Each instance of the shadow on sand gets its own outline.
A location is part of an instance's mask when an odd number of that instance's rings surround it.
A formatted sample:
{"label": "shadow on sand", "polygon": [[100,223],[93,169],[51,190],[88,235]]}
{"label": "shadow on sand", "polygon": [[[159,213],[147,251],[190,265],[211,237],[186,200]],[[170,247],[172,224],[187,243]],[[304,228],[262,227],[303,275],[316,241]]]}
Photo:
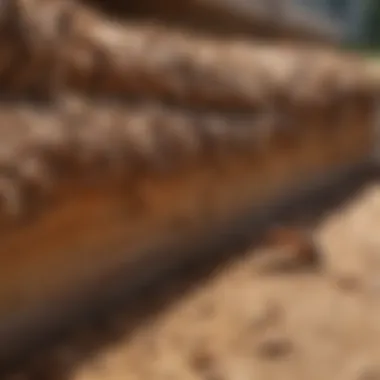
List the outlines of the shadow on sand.
{"label": "shadow on sand", "polygon": [[[0,379],[7,379],[9,374],[21,370],[27,376],[22,379],[49,380],[69,380],[72,372],[84,361],[90,358],[106,346],[114,344],[123,339],[141,323],[145,323],[186,293],[199,286],[211,276],[248,252],[248,248],[259,243],[263,232],[273,224],[292,224],[313,226],[329,213],[340,207],[354,197],[362,187],[379,180],[379,169],[371,167],[361,168],[335,183],[314,191],[308,191],[300,197],[299,195],[264,214],[259,218],[248,215],[228,227],[208,241],[204,241],[202,246],[197,246],[198,254],[186,254],[187,260],[170,268],[166,272],[156,276],[137,288],[124,290],[121,279],[126,276],[116,276],[112,287],[119,290],[102,298],[89,314],[45,340],[43,344],[33,348],[32,352],[26,352],[4,368],[0,368]],[[69,347],[74,353],[62,359],[62,347]],[[116,319],[123,322],[115,323]]]}

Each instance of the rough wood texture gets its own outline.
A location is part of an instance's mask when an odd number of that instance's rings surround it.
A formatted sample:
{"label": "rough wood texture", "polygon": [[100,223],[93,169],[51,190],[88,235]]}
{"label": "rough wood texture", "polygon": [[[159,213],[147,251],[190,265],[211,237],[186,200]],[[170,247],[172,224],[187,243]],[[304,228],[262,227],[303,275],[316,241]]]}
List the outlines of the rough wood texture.
{"label": "rough wood texture", "polygon": [[180,249],[158,252],[175,241],[183,247],[192,242],[195,246],[213,229],[243,214],[249,209],[273,203],[310,183],[322,182],[342,169],[349,169],[367,161],[373,149],[376,88],[362,61],[356,57],[316,48],[264,46],[240,40],[225,42],[219,39],[162,27],[124,22],[119,24],[81,4],[54,0],[5,2],[0,24],[1,80],[2,97],[0,113],[0,189],[1,203],[0,224],[2,268],[0,279],[0,366],[23,345],[44,334],[51,319],[62,320],[85,304],[82,298],[92,290],[108,286],[109,277],[122,266],[129,266],[126,282],[143,282],[148,273],[181,261],[185,254]]}
{"label": "rough wood texture", "polygon": [[44,91],[71,90],[83,92],[87,95],[141,96],[158,97],[168,101],[192,104],[205,107],[251,108],[264,100],[281,86],[285,92],[293,92],[292,87],[302,85],[301,76],[314,76],[314,80],[304,79],[314,86],[309,89],[309,93],[322,98],[330,96],[329,89],[336,86],[339,77],[356,80],[355,91],[359,91],[358,84],[364,80],[355,56],[340,56],[337,52],[315,48],[267,45],[241,39],[227,40],[149,23],[117,22],[80,4],[53,0],[47,2],[29,1],[11,3],[5,8],[2,26],[7,39],[0,73],[2,92],[18,94],[32,93],[33,97]]}

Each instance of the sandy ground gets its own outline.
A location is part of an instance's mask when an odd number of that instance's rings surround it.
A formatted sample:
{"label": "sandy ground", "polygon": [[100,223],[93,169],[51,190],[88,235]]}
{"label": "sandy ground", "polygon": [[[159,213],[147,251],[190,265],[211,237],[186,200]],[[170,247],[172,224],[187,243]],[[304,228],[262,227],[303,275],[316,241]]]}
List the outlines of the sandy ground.
{"label": "sandy ground", "polygon": [[312,234],[320,261],[305,266],[298,258],[299,245],[297,241],[283,244],[269,244],[247,250],[245,254],[208,269],[205,273],[183,277],[167,284],[163,288],[148,292],[142,301],[133,305],[110,320],[99,320],[87,330],[49,353],[36,358],[29,368],[13,375],[9,379],[106,380],[134,379],[139,380],[246,380],[297,379],[372,380],[380,378],[380,183],[372,182],[362,187],[340,207],[327,214],[313,226]]}

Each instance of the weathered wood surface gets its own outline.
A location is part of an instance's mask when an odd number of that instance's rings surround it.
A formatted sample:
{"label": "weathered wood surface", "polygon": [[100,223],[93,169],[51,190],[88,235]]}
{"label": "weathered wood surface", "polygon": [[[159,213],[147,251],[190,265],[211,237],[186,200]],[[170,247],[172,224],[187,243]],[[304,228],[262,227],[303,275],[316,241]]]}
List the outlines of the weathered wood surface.
{"label": "weathered wood surface", "polygon": [[235,39],[227,41],[182,30],[125,21],[116,23],[109,17],[76,2],[22,0],[4,5],[0,27],[0,78],[2,95],[0,107],[0,194],[1,198],[0,229],[0,367],[14,353],[43,335],[50,323],[56,327],[84,309],[87,294],[106,289],[114,273],[126,266],[128,283],[142,283],[148,274],[182,261],[184,249],[163,249],[170,246],[185,247],[191,243],[196,247],[208,236],[252,209],[256,210],[294,193],[310,184],[317,185],[335,177],[336,173],[358,167],[369,160],[374,148],[378,83],[364,61],[354,56],[320,48],[266,45]]}

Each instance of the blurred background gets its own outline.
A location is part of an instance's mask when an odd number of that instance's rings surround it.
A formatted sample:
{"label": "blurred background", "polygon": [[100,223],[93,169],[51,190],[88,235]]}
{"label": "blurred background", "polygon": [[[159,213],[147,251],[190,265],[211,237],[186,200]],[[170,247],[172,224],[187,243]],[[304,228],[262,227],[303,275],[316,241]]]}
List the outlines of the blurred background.
{"label": "blurred background", "polygon": [[85,0],[92,5],[96,4],[104,10],[113,12],[117,16],[128,14],[131,18],[140,17],[144,19],[148,17],[168,23],[216,32],[227,36],[239,34],[249,35],[255,37],[261,36],[281,38],[289,38],[292,42],[296,38],[343,44],[356,49],[375,51],[380,47],[380,2],[376,0],[185,0],[179,1],[173,0],[126,2],[119,0],[108,2],[100,0]]}

